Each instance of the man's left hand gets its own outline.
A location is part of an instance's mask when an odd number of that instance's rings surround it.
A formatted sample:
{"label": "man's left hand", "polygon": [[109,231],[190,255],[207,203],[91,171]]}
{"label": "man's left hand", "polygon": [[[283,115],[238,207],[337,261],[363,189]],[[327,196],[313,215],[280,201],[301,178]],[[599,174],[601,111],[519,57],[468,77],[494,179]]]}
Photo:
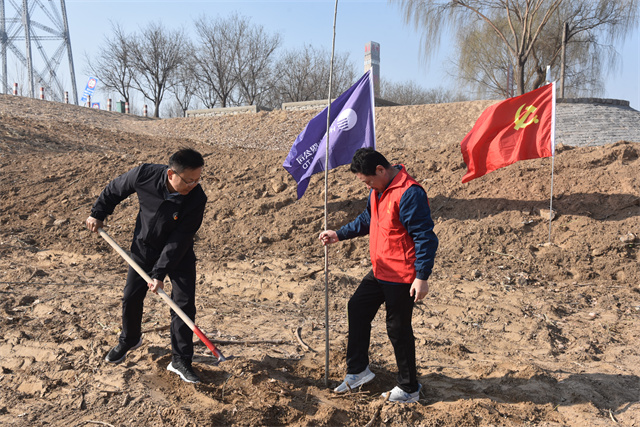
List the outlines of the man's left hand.
{"label": "man's left hand", "polygon": [[428,281],[419,279],[416,278],[412,284],[410,291],[410,296],[414,297],[414,302],[420,301],[428,294],[429,288]]}

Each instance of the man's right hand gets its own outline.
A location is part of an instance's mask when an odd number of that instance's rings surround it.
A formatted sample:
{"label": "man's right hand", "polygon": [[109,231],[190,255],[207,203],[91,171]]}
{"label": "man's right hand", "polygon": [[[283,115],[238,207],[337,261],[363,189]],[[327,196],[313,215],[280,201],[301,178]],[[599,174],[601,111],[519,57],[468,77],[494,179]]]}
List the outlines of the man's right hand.
{"label": "man's right hand", "polygon": [[97,219],[93,217],[89,216],[86,220],[86,225],[89,230],[95,233],[97,233],[99,228],[103,228],[103,221]]}
{"label": "man's right hand", "polygon": [[334,230],[328,230],[321,232],[319,236],[319,240],[323,243],[323,246],[336,243],[339,241],[337,234]]}

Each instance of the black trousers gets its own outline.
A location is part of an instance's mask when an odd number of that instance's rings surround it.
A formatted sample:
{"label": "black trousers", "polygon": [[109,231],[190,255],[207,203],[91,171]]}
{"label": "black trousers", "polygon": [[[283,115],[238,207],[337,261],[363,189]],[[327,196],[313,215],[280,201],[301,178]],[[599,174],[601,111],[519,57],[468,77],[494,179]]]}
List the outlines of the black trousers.
{"label": "black trousers", "polygon": [[[122,303],[122,330],[119,341],[128,346],[136,345],[141,336],[141,329],[144,301],[148,289],[147,282],[130,266],[123,294]],[[171,298],[184,313],[194,322],[196,310],[195,301],[195,287],[196,279],[195,256],[186,255],[184,260],[170,276],[172,287]],[[173,357],[192,359],[193,355],[193,332],[174,311],[170,309],[171,315],[170,331],[172,352]],[[131,257],[146,271],[151,271],[154,262],[146,262],[133,252]]]}
{"label": "black trousers", "polygon": [[356,374],[362,372],[369,364],[369,350],[371,331],[371,323],[383,302],[386,307],[386,324],[388,336],[393,346],[398,370],[397,380],[398,386],[406,392],[411,393],[418,391],[418,386],[415,353],[415,342],[411,322],[414,302],[409,293],[411,284],[391,284],[378,281],[371,270],[362,280],[359,286],[348,302],[348,319],[349,329],[346,360],[348,374]]}

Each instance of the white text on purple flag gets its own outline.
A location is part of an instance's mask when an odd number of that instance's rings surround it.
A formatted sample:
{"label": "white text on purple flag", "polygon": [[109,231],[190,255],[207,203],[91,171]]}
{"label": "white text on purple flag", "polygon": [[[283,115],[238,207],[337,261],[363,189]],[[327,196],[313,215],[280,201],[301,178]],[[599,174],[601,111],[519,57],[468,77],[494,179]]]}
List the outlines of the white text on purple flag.
{"label": "white text on purple flag", "polygon": [[318,149],[319,145],[318,143],[315,143],[311,146],[300,155],[296,157],[296,161],[303,169],[307,169],[311,163]]}

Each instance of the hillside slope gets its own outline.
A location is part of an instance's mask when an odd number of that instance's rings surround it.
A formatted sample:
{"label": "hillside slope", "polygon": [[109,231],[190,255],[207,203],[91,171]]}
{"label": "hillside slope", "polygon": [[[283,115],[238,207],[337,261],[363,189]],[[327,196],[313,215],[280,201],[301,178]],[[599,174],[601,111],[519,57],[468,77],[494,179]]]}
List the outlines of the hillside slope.
{"label": "hillside slope", "polygon": [[[640,141],[617,141],[594,147],[559,146],[553,166],[553,208],[557,215],[549,227],[552,159],[524,161],[461,185],[465,170],[458,144],[490,101],[376,108],[377,147],[393,162],[401,162],[427,190],[440,244],[429,297],[415,307],[414,319],[419,373],[424,390],[420,403],[406,406],[382,405],[380,393],[392,387],[396,368],[384,325],[384,309],[375,320],[370,354],[376,378],[363,392],[337,397],[325,386],[324,250],[316,239],[324,224],[322,173],[313,177],[305,197],[296,202],[295,183],[281,166],[295,137],[316,113],[277,111],[244,116],[155,120],[0,94],[0,308],[0,424],[26,425],[259,425],[397,425],[612,425],[640,425],[640,350],[640,305],[638,237],[640,233],[639,161]],[[193,386],[182,383],[164,369],[170,359],[167,307],[156,296],[148,295],[144,320],[144,344],[117,367],[102,361],[119,334],[121,293],[127,266],[104,241],[83,228],[93,202],[108,181],[141,162],[165,162],[170,154],[183,145],[201,150],[207,161],[203,186],[209,198],[204,224],[196,237],[198,259],[197,323],[231,360],[220,364],[200,345],[194,366],[206,383]],[[336,386],[345,373],[346,301],[369,268],[368,240],[362,237],[330,248],[330,387]],[[339,228],[363,210],[368,192],[345,166],[329,172],[328,227]],[[134,196],[121,204],[107,223],[107,231],[126,249],[138,207]],[[310,352],[291,333],[298,327]]]}

